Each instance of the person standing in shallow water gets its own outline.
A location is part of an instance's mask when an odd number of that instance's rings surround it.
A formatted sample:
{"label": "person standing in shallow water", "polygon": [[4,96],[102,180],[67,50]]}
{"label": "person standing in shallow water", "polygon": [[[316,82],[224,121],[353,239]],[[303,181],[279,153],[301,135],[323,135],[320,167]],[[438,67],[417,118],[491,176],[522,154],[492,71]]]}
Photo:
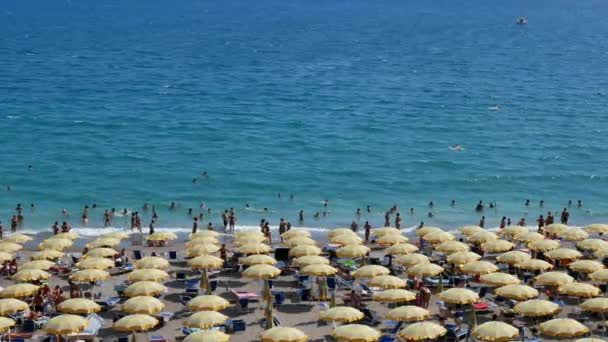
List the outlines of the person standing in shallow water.
{"label": "person standing in shallow water", "polygon": [[401,219],[400,213],[396,213],[395,222],[395,228],[400,229],[401,227],[402,217]]}
{"label": "person standing in shallow water", "polygon": [[562,212],[560,217],[561,219],[561,223],[566,225],[568,224],[569,216],[570,215],[566,208],[564,208]]}
{"label": "person standing in shallow water", "polygon": [[365,239],[366,243],[369,243],[369,240],[371,232],[371,226],[368,221],[366,221],[364,227],[365,235]]}
{"label": "person standing in shallow water", "polygon": [[11,232],[13,233],[17,231],[18,221],[18,220],[16,215],[13,215],[11,219]]}
{"label": "person standing in shallow water", "polygon": [[485,216],[482,216],[482,217],[479,223],[479,227],[484,228],[485,228]]}
{"label": "person standing in shallow water", "polygon": [[358,224],[353,220],[351,224],[351,231],[356,232],[354,233],[358,232]]}
{"label": "person standing in shallow water", "polygon": [[538,219],[537,220],[538,227],[537,230],[538,233],[542,233],[543,229],[543,228],[545,225],[545,220],[543,216],[544,215],[540,215]]}
{"label": "person standing in shallow water", "polygon": [[234,210],[232,210],[230,211],[229,220],[229,230],[233,232],[235,229],[236,215]]}
{"label": "person standing in shallow water", "polygon": [[384,227],[389,227],[390,225],[390,213],[387,211],[385,214],[384,219],[385,217]]}
{"label": "person standing in shallow water", "polygon": [[549,211],[546,218],[545,223],[546,227],[547,226],[554,223],[554,217],[552,213],[552,212]]}
{"label": "person standing in shallow water", "polygon": [[303,223],[304,219],[304,212],[305,211],[301,210],[299,212],[299,220],[300,224]]}
{"label": "person standing in shallow water", "polygon": [[196,234],[196,233],[198,229],[198,217],[196,217],[193,219],[192,234]]}
{"label": "person standing in shallow water", "polygon": [[501,229],[506,227],[506,218],[504,215],[501,219],[500,223],[500,227]]}

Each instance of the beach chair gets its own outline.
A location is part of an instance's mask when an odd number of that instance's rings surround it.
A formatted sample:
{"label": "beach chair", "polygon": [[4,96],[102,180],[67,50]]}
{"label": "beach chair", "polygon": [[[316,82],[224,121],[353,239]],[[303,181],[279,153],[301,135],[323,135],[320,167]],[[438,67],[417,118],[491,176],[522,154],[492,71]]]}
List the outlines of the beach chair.
{"label": "beach chair", "polygon": [[469,333],[469,330],[465,328],[459,327],[458,325],[452,324],[447,324],[443,326],[445,327],[447,331],[446,338],[447,341],[459,341],[467,337]]}
{"label": "beach chair", "polygon": [[87,321],[87,327],[80,333],[77,335],[93,335],[91,336],[97,335],[99,330],[103,327],[104,321],[100,316],[94,313],[88,315],[86,319]]}
{"label": "beach chair", "polygon": [[481,287],[479,291],[478,295],[480,299],[484,298],[487,293],[488,289],[488,287],[484,287],[486,286],[482,287]]}
{"label": "beach chair", "polygon": [[214,293],[215,293],[216,290],[218,286],[218,280],[211,280],[210,282],[211,292]]}
{"label": "beach chair", "polygon": [[387,335],[382,335],[378,341],[379,342],[395,342],[396,340],[397,339],[393,336]]}
{"label": "beach chair", "polygon": [[231,328],[232,332],[235,332],[246,331],[246,324],[244,320],[238,320],[234,319],[236,320],[232,320],[231,324]]}
{"label": "beach chair", "polygon": [[385,255],[383,258],[382,262],[380,264],[385,267],[390,267],[392,264],[392,256],[390,255]]}
{"label": "beach chair", "polygon": [[178,255],[177,251],[170,251],[168,252],[169,258],[167,258],[171,261],[177,261],[178,259]]}
{"label": "beach chair", "polygon": [[139,260],[143,258],[143,255],[142,251],[138,250],[134,250],[133,252],[133,256],[135,260]]}
{"label": "beach chair", "polygon": [[239,304],[240,313],[250,313],[254,311],[254,309],[253,308],[249,306],[249,298],[241,298],[237,300]]}
{"label": "beach chair", "polygon": [[332,291],[335,291],[337,286],[336,278],[334,277],[330,277],[326,278],[328,289]]}
{"label": "beach chair", "polygon": [[368,308],[362,308],[360,311],[364,314],[364,318],[362,319],[362,323],[367,325],[376,326],[380,324],[381,322],[380,318],[375,311],[373,311]]}
{"label": "beach chair", "polygon": [[176,280],[179,282],[185,282],[186,280],[186,273],[184,272],[177,272],[176,275]]}
{"label": "beach chair", "polygon": [[194,297],[186,295],[181,295],[179,296],[180,302],[181,304],[186,305]]}
{"label": "beach chair", "polygon": [[118,337],[116,340],[116,342],[129,342],[130,337],[128,336],[124,336],[122,337]]}
{"label": "beach chair", "polygon": [[404,323],[404,322],[391,321],[387,321],[386,323],[387,327],[387,331],[391,334],[395,334],[400,330]]}
{"label": "beach chair", "polygon": [[22,326],[22,331],[20,332],[27,334],[33,334],[37,329],[37,325],[35,321],[34,320],[26,319],[25,321],[24,319]]}
{"label": "beach chair", "polygon": [[162,311],[157,314],[157,317],[160,318],[161,321],[166,323],[167,322],[171,320],[175,315],[175,313],[173,312],[166,311]]}
{"label": "beach chair", "polygon": [[121,298],[117,297],[111,297],[107,298],[100,298],[94,301],[105,309],[109,309],[115,306],[120,302]]}
{"label": "beach chair", "polygon": [[152,337],[151,335],[149,342],[168,342],[167,338],[166,340],[162,335],[153,335]]}
{"label": "beach chair", "polygon": [[283,291],[279,291],[274,293],[275,303],[273,304],[278,305],[283,305],[286,299],[286,296],[284,292]]}

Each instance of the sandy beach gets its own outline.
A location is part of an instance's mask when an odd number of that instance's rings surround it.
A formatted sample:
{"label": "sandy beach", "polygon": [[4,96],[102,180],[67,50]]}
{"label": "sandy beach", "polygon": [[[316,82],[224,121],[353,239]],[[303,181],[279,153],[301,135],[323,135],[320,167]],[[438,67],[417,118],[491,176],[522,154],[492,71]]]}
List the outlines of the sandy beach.
{"label": "sandy beach", "polygon": [[[195,288],[199,288],[200,273],[187,265],[186,244],[189,236],[180,235],[177,240],[167,242],[167,247],[148,247],[145,240],[146,235],[137,233],[122,241],[115,249],[124,249],[130,263],[136,262],[134,251],[140,251],[143,257],[155,255],[169,259],[172,252],[177,252],[166,271],[171,277],[163,283],[168,289],[158,297],[165,305],[162,312],[172,312],[172,317],[154,329],[136,334],[137,341],[154,341],[153,336],[161,336],[167,341],[181,340],[185,337],[183,330],[187,317],[193,313],[185,307],[183,295],[196,296],[196,291],[186,294],[188,284],[196,283]],[[495,297],[494,288],[480,282],[479,277],[470,277],[464,282],[446,284],[445,288],[463,287],[483,295],[479,302],[488,304],[476,313],[477,324],[494,320],[525,328],[526,341],[537,337],[544,341],[551,341],[552,337],[539,333],[539,323],[552,317],[573,318],[583,322],[590,330],[586,335],[601,338],[603,333],[601,316],[582,311],[579,304],[586,299],[546,292],[552,288],[535,285],[531,273],[501,268],[527,281],[523,283],[537,288],[540,294],[529,298],[560,301],[559,313],[542,318],[527,318],[513,312],[512,308],[517,302]],[[274,315],[281,326],[294,327],[305,333],[311,341],[331,341],[333,328],[342,324],[319,321],[321,312],[328,309],[331,300],[321,301],[316,300],[318,289],[317,285],[301,284],[298,280],[298,268],[282,265],[282,274],[272,280],[272,294],[283,293],[283,299],[274,298]],[[213,293],[231,302],[232,306],[220,311],[231,319],[245,321],[245,331],[231,332],[231,326],[226,329],[231,341],[257,341],[265,329],[264,322],[266,304],[262,297],[263,281],[243,277],[237,266],[235,270],[220,268],[210,273],[211,281],[218,284]],[[120,298],[119,302],[96,314],[104,320],[102,326],[95,336],[73,338],[85,340],[113,341],[122,336],[130,336],[112,329],[113,322],[125,315],[120,308],[128,296],[118,294],[115,288],[127,284],[130,271],[115,267],[109,270],[111,277],[87,290],[95,301],[116,297]],[[446,311],[438,294],[442,289],[427,282],[424,286],[432,292],[427,307],[431,315],[426,320],[449,325],[454,324],[464,331],[459,337],[466,340],[466,329],[473,329],[468,305],[450,307]],[[362,298],[362,304],[358,307],[372,313],[372,317],[367,317],[361,321],[388,336],[396,336],[388,332],[393,325],[385,317],[395,305],[372,300],[374,296],[363,292],[357,285],[367,283],[367,278],[348,282]],[[75,245],[65,250],[66,256],[59,260],[71,270],[64,274],[54,274],[47,282],[51,289],[58,285],[64,290],[65,298],[69,297],[68,276],[79,269],[71,263],[81,256],[84,246],[94,240],[90,238],[75,239]],[[39,234],[31,241],[25,243],[23,249],[15,253],[19,265],[26,263],[38,248],[39,243],[48,238],[50,234]],[[386,245],[381,247],[376,243],[368,243],[372,250],[366,263],[375,263],[384,261]],[[433,251],[427,241],[427,247],[422,249],[432,262],[444,266],[447,272],[451,267],[444,263],[447,254]],[[225,244],[229,252],[228,259],[232,258],[232,252],[238,250],[231,234],[220,234],[218,244]],[[405,280],[415,278],[407,275],[407,269],[398,265],[394,256],[390,274]],[[344,306],[344,298],[349,296],[351,288],[338,286],[335,292],[336,306]],[[234,292],[255,294],[247,309],[242,309]],[[332,246],[326,236],[320,234],[314,237],[320,247]],[[484,254],[482,260],[497,265],[496,257],[499,253]],[[5,276],[0,281],[0,286],[4,288],[17,282]],[[46,334],[42,329],[32,335],[31,340],[41,340]],[[575,242],[562,240],[560,248],[575,248]],[[579,273],[580,281],[597,285],[602,284],[590,281],[588,276]],[[412,244],[417,245],[419,237],[414,232],[408,236]],[[516,243],[514,250],[530,251],[525,244]],[[303,298],[298,294],[312,286],[309,298]],[[425,306],[419,300],[413,300],[400,304]],[[455,340],[459,338],[450,334],[438,338],[438,340]],[[345,265],[336,263],[337,259],[331,258],[331,265],[344,270]],[[414,293],[420,293],[409,281],[406,289]],[[467,236],[456,233],[456,240],[467,241]],[[275,249],[285,248],[283,244],[276,242],[271,246]],[[561,265],[551,271],[569,271]],[[347,270],[338,274],[346,278],[350,275]],[[370,291],[378,293],[381,289],[371,287]],[[352,272],[358,267],[348,264]],[[325,247],[322,256],[329,256]],[[588,252],[583,258],[592,258]],[[278,234],[272,240],[279,240]],[[464,309],[464,315],[458,313]],[[16,330],[20,331],[19,322]],[[456,271],[455,275],[464,273]]]}

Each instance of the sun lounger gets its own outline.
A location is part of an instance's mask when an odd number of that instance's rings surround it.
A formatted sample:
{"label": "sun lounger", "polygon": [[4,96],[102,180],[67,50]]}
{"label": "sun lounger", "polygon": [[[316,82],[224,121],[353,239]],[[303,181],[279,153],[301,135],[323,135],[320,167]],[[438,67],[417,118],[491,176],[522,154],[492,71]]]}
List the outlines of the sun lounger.
{"label": "sun lounger", "polygon": [[248,292],[231,290],[230,292],[235,296],[237,300],[244,299],[253,300],[257,300],[259,299],[259,295],[256,293],[252,292]]}
{"label": "sun lounger", "polygon": [[152,342],[168,342],[167,338],[166,340],[162,335],[155,335],[151,336],[149,341]]}
{"label": "sun lounger", "polygon": [[106,309],[111,308],[115,306],[120,302],[121,298],[117,297],[111,297],[107,298],[101,298],[96,300],[95,302]]}
{"label": "sun lounger", "polygon": [[367,308],[362,308],[361,311],[365,316],[362,320],[363,323],[368,325],[375,326],[379,325],[381,322],[380,318],[375,311],[373,311]]}
{"label": "sun lounger", "polygon": [[157,315],[162,321],[167,322],[171,320],[175,315],[175,313],[174,312],[162,311],[164,312],[159,312]]}
{"label": "sun lounger", "polygon": [[396,341],[396,338],[394,336],[386,335],[382,335],[378,341],[379,342],[392,342]]}
{"label": "sun lounger", "polygon": [[459,341],[462,339],[466,338],[469,332],[469,330],[465,328],[460,327],[457,325],[451,324],[447,324],[443,327],[445,327],[447,331],[446,338],[449,341]]}

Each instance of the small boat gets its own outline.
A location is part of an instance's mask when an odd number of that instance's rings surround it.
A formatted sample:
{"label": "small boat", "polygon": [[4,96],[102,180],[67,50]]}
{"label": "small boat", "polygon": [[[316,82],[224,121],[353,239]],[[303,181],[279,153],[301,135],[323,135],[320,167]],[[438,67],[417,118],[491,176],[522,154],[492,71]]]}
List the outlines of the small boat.
{"label": "small boat", "polygon": [[528,23],[527,18],[522,16],[523,17],[519,17],[516,22],[519,25],[526,25]]}

